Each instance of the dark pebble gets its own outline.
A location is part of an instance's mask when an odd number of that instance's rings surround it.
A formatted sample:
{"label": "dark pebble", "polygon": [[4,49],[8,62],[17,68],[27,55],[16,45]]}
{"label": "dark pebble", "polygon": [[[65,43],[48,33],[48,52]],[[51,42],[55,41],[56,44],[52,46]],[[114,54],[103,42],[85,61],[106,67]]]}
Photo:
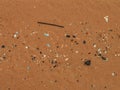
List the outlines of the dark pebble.
{"label": "dark pebble", "polygon": [[85,65],[90,66],[91,64],[91,60],[86,60],[84,63]]}
{"label": "dark pebble", "polygon": [[107,58],[103,56],[101,56],[102,60],[107,60]]}
{"label": "dark pebble", "polygon": [[73,38],[76,38],[75,34],[74,36],[73,34]]}
{"label": "dark pebble", "polygon": [[41,50],[40,53],[41,54],[42,54]]}
{"label": "dark pebble", "polygon": [[83,44],[86,44],[86,41],[84,39]]}
{"label": "dark pebble", "polygon": [[66,37],[69,38],[70,38],[70,35],[67,34]]}
{"label": "dark pebble", "polygon": [[31,57],[33,61],[37,58],[35,56],[31,56]]}
{"label": "dark pebble", "polygon": [[2,45],[1,48],[5,48],[5,45]]}

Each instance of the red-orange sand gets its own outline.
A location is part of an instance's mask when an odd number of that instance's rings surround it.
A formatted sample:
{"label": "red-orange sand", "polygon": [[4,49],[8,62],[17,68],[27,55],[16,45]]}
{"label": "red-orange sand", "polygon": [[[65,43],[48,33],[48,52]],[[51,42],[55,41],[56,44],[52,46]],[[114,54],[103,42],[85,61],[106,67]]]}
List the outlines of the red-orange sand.
{"label": "red-orange sand", "polygon": [[[120,0],[0,0],[0,90],[120,90]],[[61,27],[56,26],[60,25]]]}

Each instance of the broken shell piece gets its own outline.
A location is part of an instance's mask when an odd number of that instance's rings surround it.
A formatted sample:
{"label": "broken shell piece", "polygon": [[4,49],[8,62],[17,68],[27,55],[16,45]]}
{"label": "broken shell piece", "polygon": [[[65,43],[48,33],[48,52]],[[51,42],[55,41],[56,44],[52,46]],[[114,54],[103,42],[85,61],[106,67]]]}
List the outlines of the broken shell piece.
{"label": "broken shell piece", "polygon": [[66,58],[65,61],[68,61],[69,59],[70,58]]}
{"label": "broken shell piece", "polygon": [[98,50],[99,55],[100,54],[102,53],[102,52],[100,48]]}
{"label": "broken shell piece", "polygon": [[48,33],[44,33],[44,36],[49,37],[49,34]]}
{"label": "broken shell piece", "polygon": [[75,51],[75,53],[79,53],[79,51]]}
{"label": "broken shell piece", "polygon": [[105,16],[104,18],[107,23],[108,23],[109,19],[109,16]]}
{"label": "broken shell piece", "polygon": [[52,47],[51,46],[49,43],[45,45],[48,47]]}
{"label": "broken shell piece", "polygon": [[93,44],[93,47],[96,48],[98,46],[95,44]]}
{"label": "broken shell piece", "polygon": [[120,56],[120,54],[115,54],[115,56]]}
{"label": "broken shell piece", "polygon": [[107,51],[104,51],[105,54],[107,54]]}
{"label": "broken shell piece", "polygon": [[30,35],[33,35],[39,33],[37,32],[32,31],[34,32],[30,33]]}
{"label": "broken shell piece", "polygon": [[47,56],[44,54],[43,57],[44,58]]}
{"label": "broken shell piece", "polygon": [[16,32],[13,36],[15,38],[17,38],[19,33],[20,32]]}

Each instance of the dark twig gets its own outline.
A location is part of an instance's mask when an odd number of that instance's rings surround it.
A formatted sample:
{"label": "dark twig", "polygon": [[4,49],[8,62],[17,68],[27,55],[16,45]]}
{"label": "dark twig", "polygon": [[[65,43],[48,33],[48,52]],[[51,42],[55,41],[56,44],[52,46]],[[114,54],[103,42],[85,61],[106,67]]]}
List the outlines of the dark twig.
{"label": "dark twig", "polygon": [[39,24],[43,24],[47,25],[54,26],[62,28],[63,28],[65,27],[60,25],[54,24],[43,22],[36,22]]}

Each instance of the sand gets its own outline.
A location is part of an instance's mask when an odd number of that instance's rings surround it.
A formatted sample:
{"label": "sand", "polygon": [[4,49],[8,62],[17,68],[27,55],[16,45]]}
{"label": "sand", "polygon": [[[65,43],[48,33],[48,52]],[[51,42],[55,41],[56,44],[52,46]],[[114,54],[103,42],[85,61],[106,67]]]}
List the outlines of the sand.
{"label": "sand", "polygon": [[120,90],[120,0],[0,0],[0,90]]}

